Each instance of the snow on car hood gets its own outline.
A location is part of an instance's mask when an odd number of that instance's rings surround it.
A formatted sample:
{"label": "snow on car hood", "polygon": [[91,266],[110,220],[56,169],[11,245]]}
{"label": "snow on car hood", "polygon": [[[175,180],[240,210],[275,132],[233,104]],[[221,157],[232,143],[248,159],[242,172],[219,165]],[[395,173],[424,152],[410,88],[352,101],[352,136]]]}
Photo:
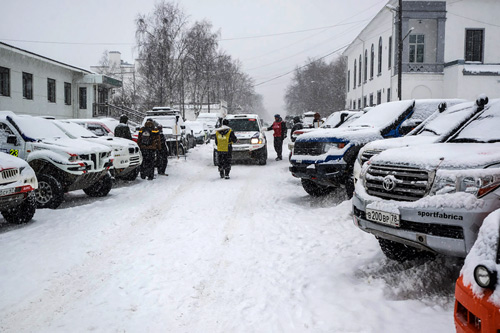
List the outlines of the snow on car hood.
{"label": "snow on car hood", "polygon": [[76,153],[80,154],[85,153],[101,152],[105,152],[109,151],[109,148],[101,144],[95,143],[80,139],[75,139],[63,138],[59,139],[56,138],[52,139],[47,139],[33,144],[43,147],[45,145],[55,146],[70,153]]}
{"label": "snow on car hood", "polygon": [[23,168],[29,167],[28,163],[23,160],[23,159],[16,157],[13,156],[7,153],[1,152],[0,153],[0,170],[11,168]]}
{"label": "snow on car hood", "polygon": [[248,131],[240,132],[236,132],[235,130],[235,134],[238,139],[249,139],[255,136],[258,136],[260,133],[256,131],[246,132]]}
{"label": "snow on car hood", "polygon": [[440,143],[436,144],[430,144],[401,148],[387,150],[371,158],[371,163],[410,166],[414,166],[429,170],[438,168],[443,169],[461,169],[482,168],[486,165],[500,163],[500,143]]}
{"label": "snow on car hood", "polygon": [[379,129],[368,127],[349,127],[347,128],[341,128],[329,129],[317,130],[310,132],[302,134],[297,137],[297,141],[302,142],[313,141],[328,142],[332,142],[332,139],[337,139],[341,141],[351,142],[355,144],[358,143],[364,143],[380,139],[382,139]]}
{"label": "snow on car hood", "polygon": [[[483,265],[492,271],[500,272],[500,264],[496,264],[497,249],[499,237],[500,219],[500,210],[496,210],[488,215],[488,216],[484,221],[479,231],[478,237],[466,258],[461,273],[463,280],[464,286],[470,286],[474,295],[481,298],[484,294],[484,289],[475,283],[474,276],[474,270],[477,265]],[[488,300],[498,306],[500,306],[500,288],[496,288]]]}
{"label": "snow on car hood", "polygon": [[415,135],[417,136],[409,136],[379,140],[374,141],[367,144],[363,147],[363,151],[370,150],[384,150],[403,147],[420,145],[425,144],[434,143],[437,138],[433,136]]}

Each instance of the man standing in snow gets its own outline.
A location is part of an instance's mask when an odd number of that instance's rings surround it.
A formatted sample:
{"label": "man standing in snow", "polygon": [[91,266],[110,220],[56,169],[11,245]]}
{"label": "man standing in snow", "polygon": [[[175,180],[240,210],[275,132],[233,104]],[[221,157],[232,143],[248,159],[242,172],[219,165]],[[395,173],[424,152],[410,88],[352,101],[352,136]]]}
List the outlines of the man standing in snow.
{"label": "man standing in snow", "polygon": [[158,172],[158,175],[162,175],[167,176],[169,175],[165,173],[168,163],[168,157],[169,153],[165,138],[163,131],[163,127],[164,126],[160,125],[158,126],[160,141],[160,148],[157,152],[156,159],[156,164]]}
{"label": "man standing in snow", "polygon": [[129,126],[127,125],[128,119],[129,118],[125,115],[121,115],[120,118],[120,122],[116,127],[114,131],[114,135],[115,137],[119,137],[127,139],[132,140],[132,138]]}
{"label": "man standing in snow", "polygon": [[154,123],[151,119],[147,119],[146,123],[139,131],[138,138],[137,142],[141,150],[143,157],[143,161],[141,167],[141,178],[145,180],[146,176],[148,180],[154,180],[154,174],[156,151],[160,149],[161,144],[159,134],[159,130],[154,128]]}
{"label": "man standing in snow", "polygon": [[220,174],[221,178],[229,179],[229,173],[231,169],[232,149],[232,144],[237,142],[237,138],[236,136],[230,127],[228,127],[229,121],[225,118],[222,123],[222,126],[216,129],[215,139],[217,150],[218,169]]}
{"label": "man standing in snow", "polygon": [[317,128],[321,127],[321,126],[324,122],[321,118],[321,116],[317,111],[314,115],[314,119],[312,125],[313,128]]}
{"label": "man standing in snow", "polygon": [[286,124],[282,119],[279,114],[275,114],[275,120],[273,123],[267,130],[271,130],[271,129],[275,132],[273,133],[274,141],[274,147],[277,154],[276,162],[277,161],[282,160],[282,148],[284,139],[287,137],[287,129]]}

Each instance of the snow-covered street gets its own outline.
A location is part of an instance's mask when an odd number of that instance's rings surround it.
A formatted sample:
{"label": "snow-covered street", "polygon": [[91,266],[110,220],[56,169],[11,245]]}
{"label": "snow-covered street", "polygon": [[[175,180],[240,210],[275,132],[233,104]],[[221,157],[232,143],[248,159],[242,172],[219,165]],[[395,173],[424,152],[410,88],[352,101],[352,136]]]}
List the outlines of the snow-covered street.
{"label": "snow-covered street", "polygon": [[[373,236],[362,232],[352,224],[351,203],[340,190],[324,198],[309,197],[288,170],[288,161],[274,161],[275,155],[270,140],[267,166],[234,164],[230,180],[220,179],[212,160],[212,145],[197,146],[189,152],[187,159],[171,159],[167,169],[168,177],[159,176],[153,181],[118,182],[107,197],[98,199],[88,197],[81,191],[66,194],[64,203],[57,210],[39,209],[31,223],[19,226],[0,224],[0,332],[382,332],[453,332],[453,290],[463,261],[440,257],[433,261],[399,264],[385,258]],[[289,156],[285,145],[284,156]]]}

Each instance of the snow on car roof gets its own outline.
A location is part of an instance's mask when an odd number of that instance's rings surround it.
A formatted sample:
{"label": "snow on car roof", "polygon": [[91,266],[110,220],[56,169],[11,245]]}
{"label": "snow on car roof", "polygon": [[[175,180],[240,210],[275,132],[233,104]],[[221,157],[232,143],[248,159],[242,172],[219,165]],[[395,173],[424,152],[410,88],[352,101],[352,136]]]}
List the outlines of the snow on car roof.
{"label": "snow on car roof", "polygon": [[[496,264],[497,250],[499,237],[500,223],[500,209],[489,214],[485,219],[479,231],[477,239],[466,258],[461,273],[463,280],[465,286],[470,286],[474,295],[481,297],[484,295],[484,289],[482,288],[474,282],[474,269],[480,264],[485,266],[489,269],[496,272],[500,271],[500,264]],[[497,306],[500,306],[500,288],[496,288],[490,296],[489,301],[493,303]]]}
{"label": "snow on car roof", "polygon": [[404,101],[399,101],[384,103],[377,106],[370,110],[366,113],[354,121],[349,125],[349,128],[354,127],[362,127],[379,128],[383,128],[388,126],[403,113],[409,108],[411,107],[414,102],[413,100],[406,100]]}
{"label": "snow on car roof", "polygon": [[54,123],[64,131],[68,134],[67,135],[71,137],[75,137],[96,138],[97,136],[92,132],[77,123],[68,121],[54,120]]}
{"label": "snow on car roof", "polygon": [[58,127],[50,120],[42,118],[25,115],[9,115],[17,125],[23,134],[30,138],[38,140],[44,139],[55,138],[68,138],[65,132]]}
{"label": "snow on car roof", "polygon": [[496,99],[491,101],[485,106],[485,110],[475,119],[471,122],[451,139],[450,142],[496,142],[500,141],[500,134],[498,130],[500,127],[500,99]]}
{"label": "snow on car roof", "polygon": [[231,114],[224,117],[227,119],[247,118],[258,118],[260,117],[256,114]]}

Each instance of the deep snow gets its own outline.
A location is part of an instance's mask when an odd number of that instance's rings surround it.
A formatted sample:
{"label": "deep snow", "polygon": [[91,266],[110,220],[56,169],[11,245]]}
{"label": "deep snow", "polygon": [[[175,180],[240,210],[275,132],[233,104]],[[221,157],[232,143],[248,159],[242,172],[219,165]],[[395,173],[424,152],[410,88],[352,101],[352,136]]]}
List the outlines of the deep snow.
{"label": "deep snow", "polygon": [[374,237],[359,230],[352,223],[350,201],[339,191],[325,198],[312,198],[303,191],[299,180],[292,177],[286,161],[274,162],[275,154],[270,140],[268,165],[234,165],[230,180],[220,179],[212,161],[212,145],[198,146],[189,153],[187,159],[169,159],[168,177],[160,176],[153,181],[118,182],[108,196],[101,199],[89,198],[81,191],[66,194],[66,200],[58,210],[38,210],[33,221],[23,226],[0,224],[0,332],[7,332],[393,332],[453,332],[453,290],[462,264],[460,260],[439,257],[436,261],[400,264],[387,260],[381,252]]}

